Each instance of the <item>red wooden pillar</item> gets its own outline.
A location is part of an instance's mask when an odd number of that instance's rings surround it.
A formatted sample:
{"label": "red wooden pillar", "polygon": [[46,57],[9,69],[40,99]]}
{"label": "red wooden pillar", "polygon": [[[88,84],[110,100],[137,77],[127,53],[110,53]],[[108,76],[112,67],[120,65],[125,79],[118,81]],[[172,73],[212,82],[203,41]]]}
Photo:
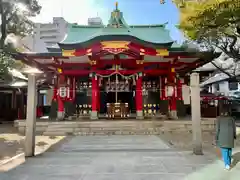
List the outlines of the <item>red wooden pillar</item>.
{"label": "red wooden pillar", "polygon": [[100,92],[99,88],[100,84],[100,80],[98,77],[97,84],[98,89],[97,98],[97,111],[100,112]]}
{"label": "red wooden pillar", "polygon": [[177,98],[178,100],[182,100],[182,86],[184,82],[183,83],[183,79],[182,81],[179,77],[177,80]]}
{"label": "red wooden pillar", "polygon": [[96,75],[92,75],[91,79],[92,81],[92,109],[90,118],[93,119],[98,119],[98,94],[99,93],[98,90],[99,92],[98,87],[99,86],[98,83],[97,77]]}
{"label": "red wooden pillar", "polygon": [[72,96],[72,100],[74,103],[76,96],[76,79],[74,76],[72,79],[72,88],[71,93],[72,91],[72,95],[71,98]]}
{"label": "red wooden pillar", "polygon": [[161,90],[161,94],[160,97],[161,95],[160,99],[162,100],[166,100],[166,90],[165,92],[166,84],[166,77],[161,77],[160,82],[161,80],[160,84],[161,84],[160,88],[161,88],[160,92]]}
{"label": "red wooden pillar", "polygon": [[142,73],[139,73],[136,80],[136,111],[137,119],[143,119],[143,103],[142,88]]}
{"label": "red wooden pillar", "polygon": [[58,85],[54,84],[53,94],[52,99],[52,101],[56,101],[57,99],[57,86]]}
{"label": "red wooden pillar", "polygon": [[176,80],[176,76],[175,69],[173,68],[171,68],[171,72],[169,74],[168,79],[168,83],[173,85],[174,89],[172,97],[169,98],[169,106],[170,116],[175,119],[177,119],[177,91]]}
{"label": "red wooden pillar", "polygon": [[[62,120],[64,117],[64,102],[62,98],[60,97],[59,92],[57,96],[58,110],[57,115],[57,119]],[[65,76],[61,74],[59,75],[58,84],[58,89],[63,86],[65,86]]]}

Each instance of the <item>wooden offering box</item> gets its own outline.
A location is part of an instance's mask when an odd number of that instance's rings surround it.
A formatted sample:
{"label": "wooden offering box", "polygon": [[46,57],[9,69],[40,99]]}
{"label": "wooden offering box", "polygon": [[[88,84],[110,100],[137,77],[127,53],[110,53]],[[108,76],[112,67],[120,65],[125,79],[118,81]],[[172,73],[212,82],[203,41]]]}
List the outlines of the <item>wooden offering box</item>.
{"label": "wooden offering box", "polygon": [[128,103],[107,103],[107,117],[110,118],[125,118],[129,117],[129,108]]}

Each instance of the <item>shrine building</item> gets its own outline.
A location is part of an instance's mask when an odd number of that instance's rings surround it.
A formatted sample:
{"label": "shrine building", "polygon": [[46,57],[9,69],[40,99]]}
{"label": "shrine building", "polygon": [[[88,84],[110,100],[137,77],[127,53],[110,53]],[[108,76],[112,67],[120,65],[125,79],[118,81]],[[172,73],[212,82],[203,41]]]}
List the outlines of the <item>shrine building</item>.
{"label": "shrine building", "polygon": [[[69,24],[68,31],[64,40],[59,43],[59,49],[51,49],[46,53],[20,53],[19,56],[24,63],[35,67],[43,71],[46,77],[51,80],[52,90],[52,98],[50,118],[62,119],[73,116],[78,117],[88,117],[91,119],[98,119],[102,117],[111,119],[120,118],[132,118],[143,119],[150,116],[158,116],[162,114],[168,115],[174,118],[186,115],[187,108],[183,91],[189,84],[189,74],[195,69],[211,61],[218,56],[212,52],[201,52],[191,51],[185,47],[177,45],[175,41],[171,39],[169,30],[166,29],[166,24],[142,25],[129,25],[124,21],[123,13],[119,10],[117,2],[116,6],[111,15],[107,25],[83,25]],[[29,83],[35,83],[36,79],[33,76],[29,78]],[[35,93],[33,88],[29,87],[28,93]],[[29,100],[28,106],[35,105]],[[199,84],[199,77],[196,77],[196,83]]]}

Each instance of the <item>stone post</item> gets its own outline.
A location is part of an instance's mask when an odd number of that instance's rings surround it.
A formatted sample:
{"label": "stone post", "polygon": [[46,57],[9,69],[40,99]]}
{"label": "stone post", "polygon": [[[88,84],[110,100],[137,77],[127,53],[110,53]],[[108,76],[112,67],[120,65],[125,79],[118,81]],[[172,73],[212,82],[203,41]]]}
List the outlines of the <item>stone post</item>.
{"label": "stone post", "polygon": [[193,153],[197,155],[201,155],[203,154],[202,149],[202,136],[201,121],[201,117],[200,98],[200,93],[199,78],[199,74],[197,73],[192,73],[190,79],[191,100],[191,106],[192,124],[193,143]]}
{"label": "stone post", "polygon": [[92,75],[92,109],[90,117],[90,119],[94,120],[98,119],[98,82],[97,77],[96,75]]}
{"label": "stone post", "polygon": [[54,93],[53,89],[48,89],[46,92],[46,105],[51,106],[54,94]]}
{"label": "stone post", "polygon": [[36,122],[36,115],[37,97],[36,78],[36,76],[34,75],[29,74],[28,77],[28,82],[27,101],[27,110],[26,125],[25,136],[26,134],[25,143],[25,156],[28,157],[34,156],[35,150],[35,140]]}
{"label": "stone post", "polygon": [[[60,91],[57,94],[57,101],[58,105],[57,118],[59,120],[63,120],[65,116],[65,112],[64,101],[62,98],[61,96],[60,98]],[[58,89],[59,91],[61,86],[62,87],[66,87],[66,80],[64,75],[62,74],[60,74],[58,80]]]}
{"label": "stone post", "polygon": [[57,119],[59,120],[63,120],[65,115],[65,111],[64,102],[58,94],[57,99],[58,104]]}
{"label": "stone post", "polygon": [[142,73],[139,73],[139,74],[136,80],[136,113],[137,117],[135,118],[139,119],[143,119],[144,118],[143,115],[143,104],[142,89]]}

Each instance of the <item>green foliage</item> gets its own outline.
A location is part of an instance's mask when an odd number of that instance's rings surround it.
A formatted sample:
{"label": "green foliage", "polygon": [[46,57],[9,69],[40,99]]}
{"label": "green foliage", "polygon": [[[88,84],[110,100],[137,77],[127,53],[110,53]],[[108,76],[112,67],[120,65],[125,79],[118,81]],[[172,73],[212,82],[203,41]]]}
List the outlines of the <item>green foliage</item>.
{"label": "green foliage", "polygon": [[8,67],[13,65],[14,63],[14,61],[11,56],[8,55],[4,53],[0,53],[0,63],[2,67],[0,69],[0,74],[6,73],[7,72],[6,70]]}
{"label": "green foliage", "polygon": [[7,80],[11,79],[10,75],[8,71],[9,66],[10,67],[13,67],[15,61],[14,60],[11,56],[3,52],[1,52],[0,55],[0,75],[1,79]]}
{"label": "green foliage", "polygon": [[33,28],[33,23],[30,19],[30,17],[36,16],[40,12],[41,8],[38,3],[37,0],[0,0],[0,13],[1,21],[0,19],[1,24],[0,25],[1,29],[0,30],[1,34],[0,41],[0,74],[2,77],[5,73],[5,75],[8,76],[8,68],[18,68],[22,66],[15,62],[11,54],[15,52],[15,50],[11,45],[7,44],[5,44],[5,40],[9,34],[13,33],[14,35],[18,36],[23,37],[32,32]]}
{"label": "green foliage", "polygon": [[[222,51],[236,62],[240,61],[240,46],[239,42],[240,34],[240,0],[194,0],[190,1],[182,0],[174,0],[175,4],[179,7],[180,15],[180,22],[179,29],[181,29],[186,37],[190,40],[200,45],[204,48],[210,50],[215,50],[217,49]],[[226,74],[230,77],[235,75],[235,73],[232,75],[223,69],[212,62],[212,63],[217,69]]]}
{"label": "green foliage", "polygon": [[36,0],[19,0],[9,1],[5,1],[1,0],[3,1],[2,7],[3,5],[3,9],[6,19],[5,23],[6,27],[7,34],[13,33],[13,34],[17,35],[24,36],[28,34],[32,31],[33,27],[33,23],[32,22],[29,18],[35,16],[39,13],[41,8]]}
{"label": "green foliage", "polygon": [[[204,0],[202,1],[187,1],[180,9],[180,23],[179,27],[184,33],[186,37],[200,44],[204,44],[205,48],[212,49],[219,49],[235,60],[235,62],[240,60],[240,56],[239,47],[238,41],[240,37],[240,0]],[[175,2],[178,6],[179,0],[175,0]]]}
{"label": "green foliage", "polygon": [[[211,40],[216,40],[219,38],[227,37],[232,35],[236,36],[238,35],[237,30],[240,25],[240,4],[239,0],[208,0],[206,1],[189,1],[185,2],[185,6],[180,9],[181,16],[180,20],[180,24],[179,26],[186,36],[192,40],[202,41],[206,37],[211,37]],[[174,1],[178,4],[179,0]]]}

